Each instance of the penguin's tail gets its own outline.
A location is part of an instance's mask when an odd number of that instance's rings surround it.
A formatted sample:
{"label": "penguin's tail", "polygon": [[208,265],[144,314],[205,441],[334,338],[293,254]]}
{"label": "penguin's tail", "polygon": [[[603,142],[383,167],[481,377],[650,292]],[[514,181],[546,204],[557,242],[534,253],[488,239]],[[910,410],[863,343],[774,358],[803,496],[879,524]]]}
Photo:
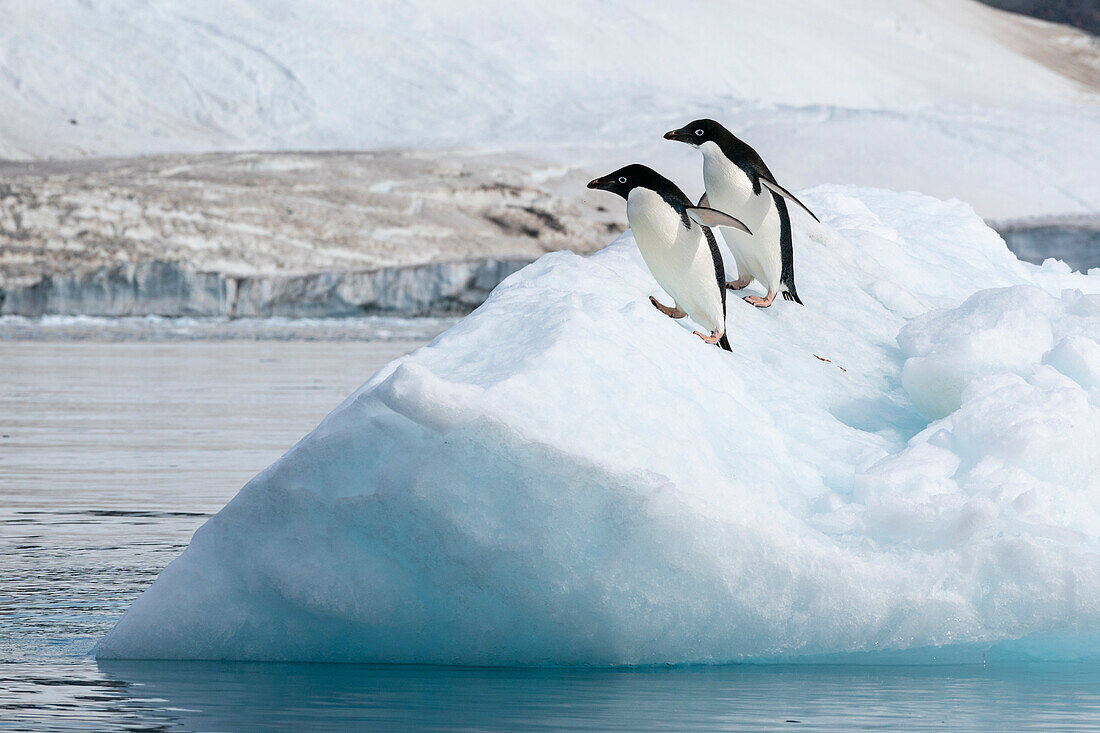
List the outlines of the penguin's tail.
{"label": "penguin's tail", "polygon": [[798,296],[796,291],[793,286],[786,286],[782,293],[783,298],[788,301],[793,301],[800,305],[804,305]]}
{"label": "penguin's tail", "polygon": [[724,332],[718,341],[718,345],[724,350],[732,352],[732,349]]}

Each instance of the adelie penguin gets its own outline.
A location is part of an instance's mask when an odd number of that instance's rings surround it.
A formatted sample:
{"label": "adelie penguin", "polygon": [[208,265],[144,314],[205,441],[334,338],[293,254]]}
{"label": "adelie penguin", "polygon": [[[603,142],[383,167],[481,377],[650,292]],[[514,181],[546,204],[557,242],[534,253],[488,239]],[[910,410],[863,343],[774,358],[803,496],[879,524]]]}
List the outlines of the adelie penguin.
{"label": "adelie penguin", "polygon": [[751,236],[736,228],[723,230],[723,235],[735,260],[739,280],[727,283],[728,288],[739,290],[758,280],[767,290],[767,297],[749,296],[744,299],[756,307],[769,307],[778,292],[786,299],[802,304],[795,287],[792,234],[789,214],[784,198],[794,202],[818,222],[817,217],[791,193],[777,183],[773,175],[756,151],[713,119],[699,119],[679,129],[668,132],[663,137],[699,148],[703,156],[703,174],[706,191],[700,203],[733,213],[754,231]]}
{"label": "adelie penguin", "polygon": [[725,334],[725,281],[721,254],[714,236],[709,227],[720,225],[748,233],[748,228],[738,219],[711,208],[694,206],[676,185],[650,168],[639,164],[632,164],[588,183],[588,188],[605,190],[623,197],[627,203],[627,218],[642,257],[657,282],[675,300],[672,306],[666,306],[651,296],[650,300],[657,309],[674,319],[689,316],[710,333],[693,332],[707,342],[731,350]]}

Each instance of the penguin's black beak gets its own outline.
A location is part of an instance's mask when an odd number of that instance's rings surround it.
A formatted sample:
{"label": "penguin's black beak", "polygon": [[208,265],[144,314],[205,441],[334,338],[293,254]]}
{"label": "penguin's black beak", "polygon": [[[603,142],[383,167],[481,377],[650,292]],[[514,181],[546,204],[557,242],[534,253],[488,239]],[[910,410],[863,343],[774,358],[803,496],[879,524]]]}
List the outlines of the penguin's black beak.
{"label": "penguin's black beak", "polygon": [[612,183],[612,179],[606,178],[598,178],[594,179],[587,184],[587,188],[591,189],[606,190]]}
{"label": "penguin's black beak", "polygon": [[683,142],[688,139],[687,135],[683,131],[678,129],[670,131],[664,134],[664,139],[669,140]]}

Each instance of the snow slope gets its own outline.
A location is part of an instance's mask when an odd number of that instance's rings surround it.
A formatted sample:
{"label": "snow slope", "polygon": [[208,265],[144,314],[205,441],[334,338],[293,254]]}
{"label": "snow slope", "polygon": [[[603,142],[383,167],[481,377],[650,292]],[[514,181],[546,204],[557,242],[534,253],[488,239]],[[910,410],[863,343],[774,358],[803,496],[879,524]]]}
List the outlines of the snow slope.
{"label": "snow slope", "polygon": [[304,149],[466,146],[524,150],[595,170],[639,158],[658,164],[689,185],[698,181],[698,161],[659,136],[701,114],[718,117],[756,146],[789,187],[839,180],[971,200],[983,216],[1003,219],[1042,213],[1087,212],[1099,210],[1100,110],[1096,103],[1097,46],[1083,34],[1000,12],[967,0],[790,0],[778,3],[685,1],[677,3],[571,0],[535,6],[502,1],[472,4],[434,0],[417,4],[298,0],[154,0],[60,0],[0,3],[0,138],[0,157],[108,155],[224,149]]}
{"label": "snow slope", "polygon": [[1052,260],[1042,267],[1020,263],[965,203],[877,190],[825,185],[800,194],[825,223],[796,223],[799,288],[807,307],[783,303],[762,311],[732,299],[728,320],[732,354],[709,346],[651,307],[646,296],[659,293],[628,233],[591,258],[552,252],[506,280],[479,309],[423,348],[383,368],[197,532],[188,548],[137,601],[97,648],[100,657],[522,664],[633,664],[792,659],[939,660],[1100,656],[1100,270],[1083,276]]}

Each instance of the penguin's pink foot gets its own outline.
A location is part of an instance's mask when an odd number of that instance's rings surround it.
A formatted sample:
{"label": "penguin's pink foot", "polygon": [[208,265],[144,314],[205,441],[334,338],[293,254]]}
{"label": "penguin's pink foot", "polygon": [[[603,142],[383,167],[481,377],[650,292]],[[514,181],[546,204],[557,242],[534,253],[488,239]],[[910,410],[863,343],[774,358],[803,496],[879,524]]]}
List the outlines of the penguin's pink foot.
{"label": "penguin's pink foot", "polygon": [[751,283],[752,279],[750,278],[744,278],[733,281],[726,281],[726,289],[737,290],[745,288]]}
{"label": "penguin's pink foot", "polygon": [[758,296],[748,296],[744,298],[745,301],[754,306],[760,308],[765,308],[770,306],[774,300],[776,293],[769,293],[765,299]]}
{"label": "penguin's pink foot", "polygon": [[684,318],[687,314],[678,308],[666,306],[662,304],[654,297],[650,295],[650,301],[658,310],[671,318],[676,319]]}
{"label": "penguin's pink foot", "polygon": [[705,342],[709,344],[717,344],[722,335],[716,330],[707,335],[699,331],[694,331],[693,333],[701,338]]}

